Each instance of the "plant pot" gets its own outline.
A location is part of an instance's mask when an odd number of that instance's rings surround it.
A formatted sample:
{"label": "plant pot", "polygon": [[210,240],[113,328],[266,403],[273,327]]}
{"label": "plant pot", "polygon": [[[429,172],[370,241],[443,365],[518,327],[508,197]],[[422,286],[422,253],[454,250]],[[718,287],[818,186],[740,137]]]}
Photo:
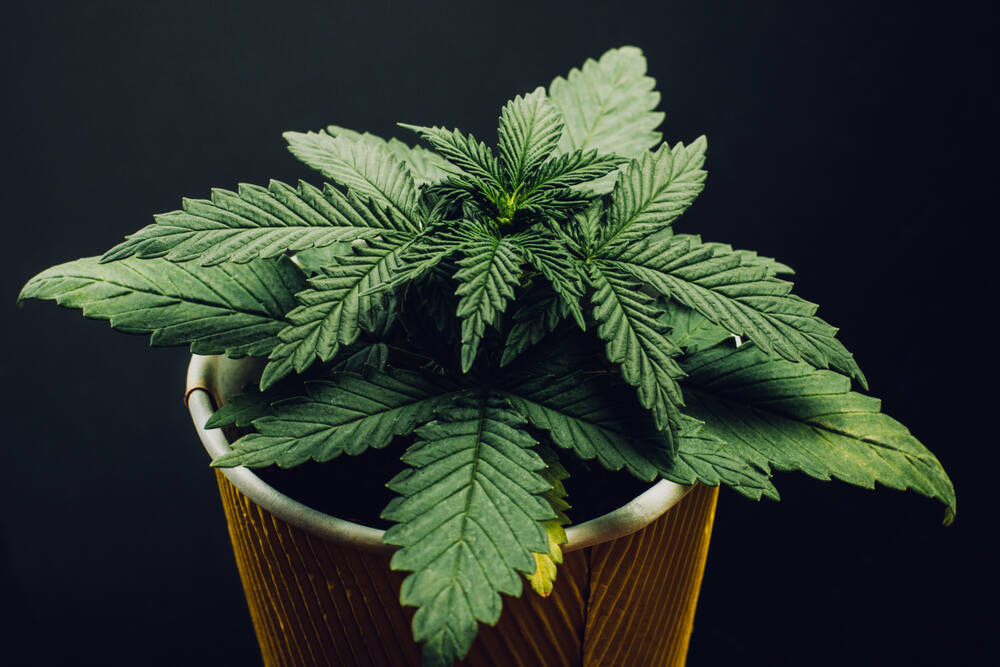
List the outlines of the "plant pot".
{"label": "plant pot", "polygon": [[[662,480],[624,506],[595,519],[568,528],[564,556],[551,597],[542,598],[527,588],[520,598],[505,597],[502,615],[495,627],[482,626],[463,665],[684,665],[719,489],[705,486],[685,487]],[[266,667],[313,665],[420,665],[420,648],[411,638],[410,623],[415,609],[399,605],[399,588],[407,573],[390,570],[392,548],[380,542],[382,531],[333,517],[301,504],[264,483],[248,468],[215,470],[238,566]],[[222,431],[202,428],[214,409],[252,380],[257,367],[252,361],[195,356],[189,369],[186,399],[199,437],[213,458],[229,450]]]}

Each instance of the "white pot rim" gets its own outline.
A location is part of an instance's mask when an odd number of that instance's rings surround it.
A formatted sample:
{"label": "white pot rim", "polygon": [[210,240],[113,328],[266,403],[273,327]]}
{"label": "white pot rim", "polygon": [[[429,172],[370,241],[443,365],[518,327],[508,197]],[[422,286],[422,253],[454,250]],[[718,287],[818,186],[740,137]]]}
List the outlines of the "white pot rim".
{"label": "white pot rim", "polygon": [[[396,548],[381,541],[385,531],[331,516],[299,502],[269,486],[250,469],[241,467],[219,469],[232,484],[250,500],[268,512],[290,524],[324,539],[368,551],[390,553]],[[622,537],[640,530],[661,516],[693,488],[666,480],[660,480],[649,489],[617,509],[588,521],[566,528],[568,542],[562,548],[563,552],[569,552]],[[192,355],[187,377],[186,400],[195,428],[204,447],[213,459],[231,451],[229,444],[221,429],[204,429],[205,424],[214,411],[213,394],[226,395],[218,390],[225,379],[226,369],[220,369],[219,359],[224,359],[222,366],[231,367],[234,361],[215,356]]]}

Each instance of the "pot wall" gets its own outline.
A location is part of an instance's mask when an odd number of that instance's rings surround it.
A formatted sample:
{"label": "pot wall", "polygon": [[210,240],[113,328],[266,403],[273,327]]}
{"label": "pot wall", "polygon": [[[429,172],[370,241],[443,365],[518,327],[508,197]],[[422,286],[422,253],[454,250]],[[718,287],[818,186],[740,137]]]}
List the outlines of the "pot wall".
{"label": "pot wall", "polygon": [[[504,598],[504,610],[496,627],[482,626],[464,665],[660,665],[673,667],[684,665],[719,489],[698,485],[663,516],[633,535],[566,554],[551,597],[542,599],[526,586],[521,598]],[[321,539],[280,520],[247,499],[222,474],[216,471],[236,558],[266,667],[299,667],[305,665],[420,665],[420,648],[412,640],[409,624],[415,609],[399,605],[397,592],[406,573],[390,571],[389,556],[343,546]]]}

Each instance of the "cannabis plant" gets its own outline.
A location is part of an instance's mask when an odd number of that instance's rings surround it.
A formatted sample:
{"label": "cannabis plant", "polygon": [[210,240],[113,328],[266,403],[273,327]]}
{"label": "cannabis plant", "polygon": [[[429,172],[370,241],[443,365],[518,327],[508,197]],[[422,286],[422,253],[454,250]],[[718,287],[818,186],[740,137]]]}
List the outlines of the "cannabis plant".
{"label": "cannabis plant", "polygon": [[291,153],[328,179],[323,185],[277,183],[213,190],[210,200],[188,199],[103,255],[56,266],[30,280],[20,297],[53,299],[128,333],[151,333],[153,345],[189,345],[192,353],[267,357],[259,390],[239,396],[212,416],[208,427],[239,426],[244,433],[213,466],[294,466],[387,447],[398,448],[405,470],[391,479],[371,479],[398,494],[384,509],[393,568],[410,572],[401,588],[401,603],[418,607],[411,626],[429,664],[447,664],[467,653],[479,623],[496,624],[503,594],[520,596],[524,575],[542,595],[552,588],[567,520],[562,458],[575,456],[642,479],[729,486],[750,498],[777,497],[771,470],[800,470],[819,479],[914,490],[945,503],[949,521],[956,505],[953,488],[937,459],[899,423],[880,413],[880,401],[852,390],[852,382],[867,390],[864,374],[812,303],[793,294],[786,264],[673,228],[704,186],[705,138],[688,143],[661,143],[659,101],[640,50],[626,46],[502,106],[495,148],[459,130],[409,125],[429,149],[332,126],[319,132],[286,133]]}

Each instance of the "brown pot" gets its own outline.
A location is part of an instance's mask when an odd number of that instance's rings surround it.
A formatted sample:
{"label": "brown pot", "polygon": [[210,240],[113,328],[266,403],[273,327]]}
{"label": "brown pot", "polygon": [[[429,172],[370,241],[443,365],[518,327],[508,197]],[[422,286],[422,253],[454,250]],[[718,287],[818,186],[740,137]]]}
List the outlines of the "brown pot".
{"label": "brown pot", "polygon": [[[569,540],[552,595],[543,599],[528,588],[520,598],[505,597],[503,611],[496,627],[483,626],[462,665],[651,665],[677,666],[684,665],[715,512],[718,489],[697,485],[691,489],[662,482],[620,510],[567,531]],[[415,609],[399,605],[399,588],[407,573],[390,570],[391,549],[379,541],[381,531],[337,519],[302,506],[267,486],[247,468],[216,470],[237,563],[266,667],[316,665],[420,665],[420,648],[412,639],[410,624]],[[253,368],[221,358],[194,357],[189,372],[187,398],[197,430],[210,451],[227,446],[221,432],[202,429],[213,408],[240,389]]]}

